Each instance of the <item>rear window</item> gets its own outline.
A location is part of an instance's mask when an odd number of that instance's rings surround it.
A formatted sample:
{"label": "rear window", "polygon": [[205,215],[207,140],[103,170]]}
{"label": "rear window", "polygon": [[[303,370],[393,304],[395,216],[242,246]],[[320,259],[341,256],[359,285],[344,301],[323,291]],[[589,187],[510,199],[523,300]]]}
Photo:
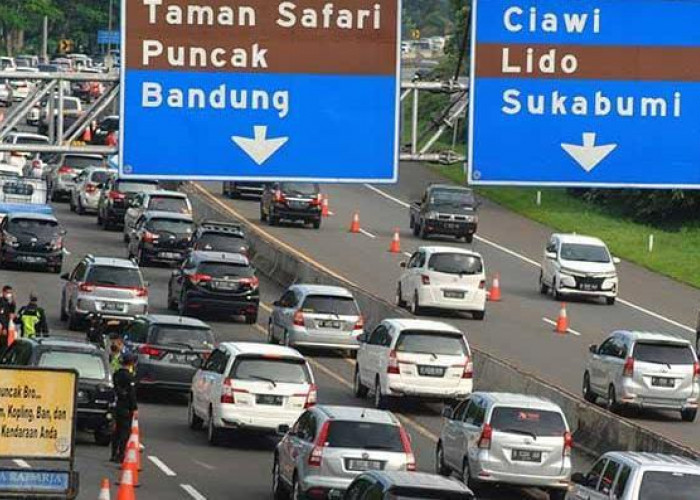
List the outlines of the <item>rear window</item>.
{"label": "rear window", "polygon": [[255,274],[253,268],[243,265],[239,265],[228,263],[204,262],[199,265],[198,270],[199,273],[215,277],[251,277]]}
{"label": "rear window", "polygon": [[148,208],[149,210],[182,213],[189,213],[189,208],[187,204],[186,199],[179,197],[158,196],[150,197]]}
{"label": "rear window", "polygon": [[281,186],[282,191],[288,194],[315,195],[319,193],[319,188],[318,184],[298,183],[283,183]]}
{"label": "rear window", "polygon": [[456,355],[458,356],[468,354],[467,346],[463,335],[458,333],[411,331],[402,332],[396,344],[395,350],[398,352],[405,352],[444,355]]}
{"label": "rear window", "polygon": [[78,371],[80,378],[97,379],[104,379],[106,376],[105,363],[103,357],[97,354],[61,351],[48,351],[41,354],[38,364],[39,367],[55,368],[74,369]]}
{"label": "rear window", "polygon": [[428,269],[438,272],[450,274],[469,275],[483,273],[483,266],[481,258],[475,256],[457,253],[438,253],[431,256],[428,263]]}
{"label": "rear window", "polygon": [[162,218],[155,218],[149,220],[146,224],[146,230],[157,232],[166,232],[176,234],[190,234],[193,232],[194,226],[193,222],[182,220]]}
{"label": "rear window", "polygon": [[661,364],[682,365],[691,365],[695,362],[695,358],[689,345],[656,344],[652,343],[637,343],[634,349],[634,357],[637,361]]}
{"label": "rear window", "polygon": [[153,343],[160,345],[186,346],[195,349],[213,349],[215,345],[215,339],[213,334],[210,329],[195,328],[191,328],[167,325],[168,326],[155,326],[153,333]]}
{"label": "rear window", "polygon": [[509,407],[496,407],[492,412],[490,424],[494,430],[498,431],[546,437],[563,436],[567,429],[561,414],[551,411],[525,408]]}
{"label": "rear window", "polygon": [[328,314],[351,316],[355,316],[359,315],[359,311],[353,298],[349,297],[328,296],[320,295],[311,295],[307,296],[302,306],[302,311],[307,313]]}
{"label": "rear window", "polygon": [[400,429],[398,425],[385,424],[380,423],[349,421],[340,421],[332,420],[329,425],[327,443],[327,447],[338,448],[347,448],[377,450],[384,450],[394,452],[402,452],[403,450],[400,434]]}
{"label": "rear window", "polygon": [[237,380],[260,381],[272,381],[276,383],[289,383],[302,384],[311,382],[310,374],[304,360],[289,358],[261,357],[238,357],[231,370],[230,377]]}
{"label": "rear window", "polygon": [[158,184],[146,182],[130,181],[119,180],[116,184],[116,190],[125,193],[146,193],[156,191],[158,188]]}
{"label": "rear window", "polygon": [[656,500],[660,499],[669,500],[696,500],[700,495],[700,475],[676,472],[648,471],[643,474],[642,480],[640,488],[639,500]]}
{"label": "rear window", "polygon": [[97,285],[102,285],[122,287],[139,288],[143,286],[141,276],[138,270],[133,268],[126,268],[111,266],[95,266],[89,269],[89,272],[85,282]]}
{"label": "rear window", "polygon": [[245,250],[242,237],[232,234],[204,233],[197,242],[196,246],[196,250],[217,251],[238,253]]}
{"label": "rear window", "polygon": [[393,495],[389,498],[393,500],[467,500],[474,498],[466,492],[459,492],[450,490],[446,491],[439,489],[413,488],[400,487],[389,488],[389,492]]}
{"label": "rear window", "polygon": [[58,233],[59,226],[57,222],[48,220],[22,219],[14,218],[8,222],[7,230],[11,234],[20,234],[38,237],[47,236],[52,236]]}
{"label": "rear window", "polygon": [[109,179],[113,174],[112,172],[104,171],[96,171],[91,174],[90,180],[95,183],[102,184],[108,181]]}
{"label": "rear window", "polygon": [[23,145],[44,145],[49,143],[49,138],[23,137],[18,137],[16,140],[16,144]]}
{"label": "rear window", "polygon": [[88,167],[93,166],[100,166],[104,164],[104,160],[100,158],[96,158],[80,156],[65,156],[63,161],[63,165],[71,168],[81,170]]}

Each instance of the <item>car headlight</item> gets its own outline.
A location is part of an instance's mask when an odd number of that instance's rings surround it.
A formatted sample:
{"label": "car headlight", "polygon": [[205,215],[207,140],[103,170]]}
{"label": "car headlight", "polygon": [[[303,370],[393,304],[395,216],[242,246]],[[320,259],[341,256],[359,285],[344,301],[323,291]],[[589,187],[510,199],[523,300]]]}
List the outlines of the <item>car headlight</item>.
{"label": "car headlight", "polygon": [[15,247],[19,246],[19,244],[17,238],[9,233],[5,232],[4,234],[4,238],[5,242],[6,243],[11,246]]}
{"label": "car headlight", "polygon": [[438,217],[438,213],[434,211],[431,211],[426,213],[426,218],[429,219],[437,219]]}

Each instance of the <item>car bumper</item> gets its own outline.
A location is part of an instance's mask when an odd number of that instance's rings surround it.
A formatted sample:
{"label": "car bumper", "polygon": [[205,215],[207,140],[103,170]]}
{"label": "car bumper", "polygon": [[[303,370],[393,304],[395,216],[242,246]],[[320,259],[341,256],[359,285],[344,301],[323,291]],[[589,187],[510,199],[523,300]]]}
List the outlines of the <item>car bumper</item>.
{"label": "car bumper", "polygon": [[111,409],[106,410],[104,409],[90,409],[78,408],[77,415],[77,424],[78,429],[92,431],[102,429],[113,424],[114,416]]}
{"label": "car bumper", "polygon": [[585,296],[592,297],[616,297],[618,290],[618,282],[617,278],[605,278],[596,290],[585,290],[578,286],[577,287],[576,279],[570,276],[560,274],[557,276],[558,292],[563,295]]}
{"label": "car bumper", "polygon": [[477,223],[470,223],[450,222],[448,223],[437,220],[425,220],[425,228],[429,233],[438,234],[458,236],[462,236],[470,234],[475,234],[477,230]]}
{"label": "car bumper", "polygon": [[316,334],[305,331],[293,330],[289,331],[289,345],[322,349],[335,349],[358,350],[360,344],[357,338],[362,334],[362,331],[353,332],[323,333]]}
{"label": "car bumper", "polygon": [[309,222],[313,221],[320,220],[321,216],[321,207],[312,209],[295,209],[282,205],[274,205],[274,215],[279,218],[288,220]]}
{"label": "car bumper", "polygon": [[555,475],[549,476],[533,475],[521,473],[512,473],[501,471],[497,471],[489,468],[488,463],[478,463],[472,465],[472,473],[479,482],[497,484],[506,484],[523,487],[535,487],[539,488],[568,490],[571,484],[570,480],[571,468],[570,462],[563,473],[559,472]]}
{"label": "car bumper", "polygon": [[389,380],[387,389],[390,396],[417,397],[431,399],[445,399],[462,398],[471,394],[473,389],[473,384],[472,380],[466,379],[462,379],[458,385],[453,387],[444,387],[440,384],[443,379],[437,378],[434,385],[419,385],[415,383]]}
{"label": "car bumper", "polygon": [[335,495],[346,490],[355,477],[340,477],[313,475],[308,475],[300,479],[300,484],[303,491],[311,498],[317,498],[321,499],[332,498],[340,498]]}
{"label": "car bumper", "polygon": [[50,253],[43,253],[25,251],[7,247],[3,249],[2,256],[4,262],[12,264],[19,264],[43,266],[58,267],[62,266],[63,256],[63,250],[54,251]]}
{"label": "car bumper", "polygon": [[99,203],[99,196],[88,196],[84,194],[80,194],[80,203],[84,209],[96,211],[98,207]]}
{"label": "car bumper", "polygon": [[292,426],[304,411],[303,408],[298,410],[276,410],[275,413],[253,409],[249,409],[234,407],[228,408],[221,408],[218,420],[217,425],[224,428],[233,429],[241,429],[269,433],[277,433],[279,426],[284,425]]}
{"label": "car bumper", "polygon": [[126,209],[120,208],[108,207],[105,211],[105,218],[112,222],[115,222],[120,224],[124,224],[124,218],[126,213]]}
{"label": "car bumper", "polygon": [[[93,312],[101,313],[102,317],[112,317],[117,318],[132,317],[147,313],[148,305],[148,301],[133,301],[127,302],[119,300],[99,299],[79,297],[76,304],[76,313],[83,315]],[[122,310],[114,310],[106,307],[106,303],[115,303],[126,304]]]}
{"label": "car bumper", "polygon": [[445,298],[443,288],[422,287],[418,289],[420,306],[425,307],[461,311],[484,311],[486,306],[486,291],[482,289],[461,289],[453,289],[459,291],[466,293],[463,299]]}
{"label": "car bumper", "polygon": [[[647,409],[670,410],[678,410],[698,408],[700,401],[698,394],[700,394],[700,387],[696,383],[693,391],[685,391],[685,394],[679,394],[678,391],[668,393],[646,394],[636,384],[632,385],[625,383],[622,387],[618,396],[619,402],[622,404]],[[668,390],[673,391],[673,389]]]}
{"label": "car bumper", "polygon": [[180,392],[190,392],[192,378],[196,371],[193,365],[185,364],[168,363],[163,361],[159,362],[154,362],[147,360],[141,354],[135,377],[138,388],[146,388],[159,389]]}
{"label": "car bumper", "polygon": [[211,311],[224,312],[230,312],[234,314],[238,314],[246,312],[254,312],[258,310],[259,306],[259,294],[257,293],[245,296],[226,297],[226,298],[219,296],[215,297],[209,296],[196,292],[190,292],[186,294],[187,304],[189,308],[199,308]]}
{"label": "car bumper", "polygon": [[174,263],[182,262],[187,256],[187,250],[183,249],[153,248],[155,247],[148,248],[144,246],[143,251],[144,257],[153,262]]}

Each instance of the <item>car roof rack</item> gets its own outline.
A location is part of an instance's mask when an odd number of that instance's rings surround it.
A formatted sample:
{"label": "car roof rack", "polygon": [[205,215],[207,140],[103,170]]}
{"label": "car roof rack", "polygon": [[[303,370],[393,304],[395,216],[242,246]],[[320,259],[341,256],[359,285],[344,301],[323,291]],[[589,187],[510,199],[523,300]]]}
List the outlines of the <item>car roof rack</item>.
{"label": "car roof rack", "polygon": [[204,219],[200,224],[200,228],[207,230],[214,230],[224,232],[234,233],[239,234],[243,234],[244,232],[243,226],[239,223],[228,222],[212,220],[208,220]]}

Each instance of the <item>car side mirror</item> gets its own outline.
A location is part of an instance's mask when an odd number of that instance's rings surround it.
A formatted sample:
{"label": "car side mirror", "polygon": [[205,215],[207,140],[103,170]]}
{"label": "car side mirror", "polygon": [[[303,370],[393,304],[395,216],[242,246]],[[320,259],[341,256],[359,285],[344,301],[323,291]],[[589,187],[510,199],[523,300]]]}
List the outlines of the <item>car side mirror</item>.
{"label": "car side mirror", "polygon": [[278,435],[284,436],[285,435],[290,432],[290,426],[286,424],[282,424],[278,426],[277,431]]}
{"label": "car side mirror", "polygon": [[70,280],[69,279],[69,275],[68,273],[64,273],[60,275],[60,279],[66,281]]}
{"label": "car side mirror", "polygon": [[617,257],[613,257],[612,260],[615,265],[616,263],[616,265],[621,263],[621,259]]}
{"label": "car side mirror", "polygon": [[453,415],[453,408],[452,408],[449,406],[444,406],[442,412],[442,416],[447,419],[452,419]]}
{"label": "car side mirror", "polygon": [[582,473],[578,472],[571,474],[571,481],[575,484],[584,484],[586,479],[585,475]]}
{"label": "car side mirror", "polygon": [[552,260],[556,260],[556,253],[554,252],[546,252],[545,255],[546,258]]}
{"label": "car side mirror", "polygon": [[590,353],[595,354],[597,354],[598,350],[598,346],[594,344],[591,344],[589,347],[589,349]]}
{"label": "car side mirror", "polygon": [[403,262],[400,262],[399,266],[402,268],[406,268],[407,267],[407,263],[405,261],[401,261]]}

